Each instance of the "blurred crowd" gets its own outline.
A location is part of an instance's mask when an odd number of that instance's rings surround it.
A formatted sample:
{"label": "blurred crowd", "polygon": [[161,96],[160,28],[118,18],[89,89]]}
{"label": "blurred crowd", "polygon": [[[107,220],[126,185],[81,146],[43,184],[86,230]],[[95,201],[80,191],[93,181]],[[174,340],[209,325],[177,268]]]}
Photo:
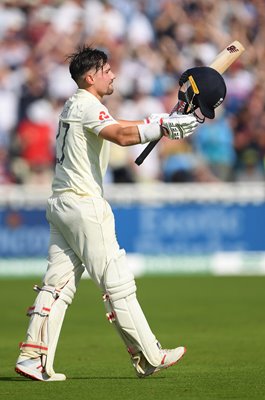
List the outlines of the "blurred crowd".
{"label": "blurred crowd", "polygon": [[189,140],[171,141],[163,138],[140,168],[133,162],[145,146],[141,145],[124,148],[112,145],[110,168],[106,178],[108,182],[164,181],[169,182],[263,181],[265,168],[265,13],[264,0],[64,0],[7,0],[0,3],[0,183],[23,183],[45,184],[50,182],[54,167],[54,148],[58,117],[64,102],[77,88],[69,76],[67,57],[84,43],[104,49],[108,52],[111,65],[116,77],[114,94],[105,99],[107,107],[116,119],[138,119],[146,117],[153,113],[169,112],[177,101],[179,77],[184,70],[194,66],[209,65],[218,53],[236,38],[247,50],[224,75],[227,86],[227,96],[223,106],[217,109],[215,119],[206,121]]}

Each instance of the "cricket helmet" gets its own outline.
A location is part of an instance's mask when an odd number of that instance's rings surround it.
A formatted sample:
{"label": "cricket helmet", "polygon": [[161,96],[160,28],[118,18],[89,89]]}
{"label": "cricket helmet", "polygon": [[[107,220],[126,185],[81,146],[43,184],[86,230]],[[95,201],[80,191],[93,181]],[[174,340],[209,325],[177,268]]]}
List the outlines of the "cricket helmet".
{"label": "cricket helmet", "polygon": [[180,86],[189,81],[189,86],[185,93],[179,91],[179,98],[186,101],[191,106],[188,112],[192,112],[198,107],[203,115],[212,120],[215,116],[215,109],[224,101],[226,94],[226,84],[221,74],[212,68],[203,66],[204,67],[196,67],[186,70],[181,76],[179,80]]}

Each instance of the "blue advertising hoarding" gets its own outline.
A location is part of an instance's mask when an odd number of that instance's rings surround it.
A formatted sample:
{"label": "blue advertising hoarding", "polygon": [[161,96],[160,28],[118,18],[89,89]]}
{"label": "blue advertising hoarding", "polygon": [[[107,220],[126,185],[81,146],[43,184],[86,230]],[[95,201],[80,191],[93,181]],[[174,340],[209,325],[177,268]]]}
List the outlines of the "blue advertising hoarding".
{"label": "blue advertising hoarding", "polygon": [[[239,205],[235,203],[227,204],[218,202],[208,203],[185,202],[185,203],[153,205],[132,204],[128,205],[112,205],[115,216],[117,236],[121,247],[125,248],[128,253],[137,253],[148,255],[164,254],[168,255],[195,254],[208,254],[220,251],[256,251],[254,252],[265,251],[265,203]],[[49,227],[45,217],[45,209],[27,209],[19,208],[13,209],[3,207],[0,211],[0,258],[17,257],[47,257],[47,252],[49,237]]]}

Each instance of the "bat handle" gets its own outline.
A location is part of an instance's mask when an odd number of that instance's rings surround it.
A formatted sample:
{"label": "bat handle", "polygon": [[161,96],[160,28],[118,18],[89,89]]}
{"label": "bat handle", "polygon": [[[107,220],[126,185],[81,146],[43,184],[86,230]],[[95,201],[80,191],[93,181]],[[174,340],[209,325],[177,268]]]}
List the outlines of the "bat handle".
{"label": "bat handle", "polygon": [[153,149],[160,140],[161,138],[158,139],[154,141],[150,142],[149,143],[142,152],[137,158],[135,161],[135,162],[138,166],[142,164],[145,159],[148,155]]}

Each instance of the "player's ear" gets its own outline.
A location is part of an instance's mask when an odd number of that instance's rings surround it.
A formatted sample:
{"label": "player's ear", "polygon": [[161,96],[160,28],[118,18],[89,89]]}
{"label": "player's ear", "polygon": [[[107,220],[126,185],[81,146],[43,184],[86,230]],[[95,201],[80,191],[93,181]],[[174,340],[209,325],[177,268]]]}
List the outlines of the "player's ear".
{"label": "player's ear", "polygon": [[84,79],[87,84],[92,85],[94,82],[94,78],[93,74],[91,74],[87,73],[84,78]]}

